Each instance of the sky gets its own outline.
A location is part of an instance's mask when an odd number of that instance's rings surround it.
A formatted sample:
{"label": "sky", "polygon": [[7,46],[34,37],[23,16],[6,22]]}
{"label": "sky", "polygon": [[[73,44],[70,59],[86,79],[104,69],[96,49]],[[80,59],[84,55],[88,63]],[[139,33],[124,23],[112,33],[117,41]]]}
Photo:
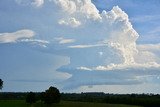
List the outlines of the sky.
{"label": "sky", "polygon": [[160,1],[158,0],[78,0],[1,0],[0,3],[0,78],[4,81],[3,92],[23,92],[34,91],[38,92],[46,90],[48,87],[53,86],[57,87],[62,92],[94,92],[117,93],[156,93],[160,94],[160,19]]}

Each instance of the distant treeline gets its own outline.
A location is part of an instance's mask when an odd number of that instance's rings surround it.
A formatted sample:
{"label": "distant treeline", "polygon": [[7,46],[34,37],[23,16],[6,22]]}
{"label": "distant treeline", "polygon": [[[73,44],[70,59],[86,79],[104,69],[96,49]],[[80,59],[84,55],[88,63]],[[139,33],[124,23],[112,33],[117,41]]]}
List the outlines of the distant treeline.
{"label": "distant treeline", "polygon": [[[73,101],[90,102],[103,103],[120,104],[138,105],[140,105],[146,107],[160,107],[160,95],[158,94],[109,94],[93,92],[91,93],[61,93],[61,100],[66,101]],[[0,100],[25,100],[27,93],[23,93],[3,92],[4,93],[0,93]],[[39,92],[37,92],[36,95],[37,100],[41,99],[40,98],[41,93]]]}
{"label": "distant treeline", "polygon": [[[0,92],[0,100],[25,100],[27,93],[25,92]],[[38,94],[38,93],[37,92],[37,94]]]}
{"label": "distant treeline", "polygon": [[70,94],[64,93],[60,94],[62,95],[62,100],[74,101],[91,102],[105,103],[118,104],[123,104],[136,105],[140,105],[146,107],[160,107],[160,95],[158,94],[113,94],[97,93],[79,93],[81,94],[74,93]]}

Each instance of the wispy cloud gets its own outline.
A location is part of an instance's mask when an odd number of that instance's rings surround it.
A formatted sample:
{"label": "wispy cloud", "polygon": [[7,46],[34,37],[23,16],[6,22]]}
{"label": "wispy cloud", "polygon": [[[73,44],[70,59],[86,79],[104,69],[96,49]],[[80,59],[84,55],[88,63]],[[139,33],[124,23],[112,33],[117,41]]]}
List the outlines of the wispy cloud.
{"label": "wispy cloud", "polygon": [[59,42],[59,44],[66,44],[73,43],[77,40],[73,39],[72,39],[60,37],[59,38],[55,38],[55,40]]}
{"label": "wispy cloud", "polygon": [[148,33],[152,35],[155,34],[155,35],[160,34],[160,26],[159,26],[155,28],[148,32]]}
{"label": "wispy cloud", "polygon": [[22,39],[17,42],[23,42],[24,44],[24,42],[33,44],[34,45],[38,45],[42,47],[46,48],[47,46],[50,42],[45,40],[35,39]]}
{"label": "wispy cloud", "polygon": [[68,46],[68,48],[88,48],[97,47],[106,46],[106,44],[96,44],[92,45],[76,45]]}
{"label": "wispy cloud", "polygon": [[140,16],[134,17],[130,19],[132,22],[140,23],[152,21],[159,20],[160,19],[160,15],[142,15]]}
{"label": "wispy cloud", "polygon": [[153,27],[144,33],[140,38],[141,38],[140,41],[141,42],[146,43],[150,43],[148,44],[153,43],[159,43],[160,39],[160,26],[159,25],[155,27]]}
{"label": "wispy cloud", "polygon": [[17,4],[18,2],[19,5],[23,5],[23,6],[27,5],[31,5],[35,7],[40,7],[44,4],[44,0],[15,0]]}
{"label": "wispy cloud", "polygon": [[28,38],[33,38],[31,37],[35,36],[35,32],[31,30],[25,29],[24,30],[20,30],[15,32],[9,33],[0,33],[0,43],[10,43],[15,42],[19,39]]}

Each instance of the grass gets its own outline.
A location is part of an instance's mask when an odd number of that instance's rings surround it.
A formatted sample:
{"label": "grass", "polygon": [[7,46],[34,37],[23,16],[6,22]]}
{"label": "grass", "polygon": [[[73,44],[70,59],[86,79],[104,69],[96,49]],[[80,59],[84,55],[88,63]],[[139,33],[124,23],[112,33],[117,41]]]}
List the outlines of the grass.
{"label": "grass", "polygon": [[66,101],[62,101],[58,104],[46,105],[40,102],[38,102],[32,105],[26,104],[24,100],[8,100],[4,101],[0,101],[0,107],[141,107],[139,106],[124,105],[120,104],[112,104],[98,103],[82,102],[78,102]]}
{"label": "grass", "polygon": [[20,100],[3,100],[5,101],[1,100],[0,103],[0,107],[28,107],[28,105],[24,102],[26,101]]}

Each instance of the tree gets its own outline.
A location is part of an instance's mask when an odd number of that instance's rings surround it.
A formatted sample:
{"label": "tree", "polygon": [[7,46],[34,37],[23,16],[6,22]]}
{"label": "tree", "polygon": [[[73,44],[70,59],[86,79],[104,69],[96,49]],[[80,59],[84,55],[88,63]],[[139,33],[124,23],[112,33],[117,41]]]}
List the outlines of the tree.
{"label": "tree", "polygon": [[3,87],[3,82],[1,78],[0,81],[0,91]]}
{"label": "tree", "polygon": [[59,90],[55,87],[51,87],[47,90],[46,90],[44,95],[43,95],[44,97],[43,101],[44,99],[44,103],[49,104],[55,103],[59,103],[60,101],[60,94]]}
{"label": "tree", "polygon": [[26,100],[26,102],[32,104],[36,102],[36,97],[35,93],[31,92],[30,91],[27,95]]}

